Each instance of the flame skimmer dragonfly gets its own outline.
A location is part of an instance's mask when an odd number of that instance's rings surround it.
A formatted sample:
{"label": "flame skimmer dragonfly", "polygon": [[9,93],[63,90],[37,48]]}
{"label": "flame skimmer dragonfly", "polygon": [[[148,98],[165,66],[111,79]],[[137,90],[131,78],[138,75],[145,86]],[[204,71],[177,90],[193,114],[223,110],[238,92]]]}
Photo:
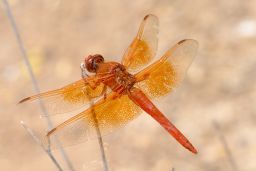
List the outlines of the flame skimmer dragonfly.
{"label": "flame skimmer dragonfly", "polygon": [[[138,72],[137,71],[146,65],[152,60],[156,53],[158,42],[158,18],[150,14],[145,16],[140,26],[138,33],[126,51],[122,59],[121,63],[115,62],[105,62],[101,55],[90,55],[84,59],[84,69],[93,74],[87,76],[82,79],[77,81],[62,88],[28,97],[20,101],[21,103],[38,99],[42,99],[48,109],[53,110],[49,113],[65,113],[79,108],[88,103],[92,100],[96,101],[94,105],[65,121],[54,128],[47,133],[47,138],[57,133],[71,134],[69,130],[70,125],[74,131],[75,138],[81,138],[75,135],[80,131],[90,137],[90,131],[96,128],[93,116],[94,112],[97,120],[97,126],[103,135],[126,124],[137,117],[143,110],[153,118],[185,148],[196,154],[197,151],[184,135],[176,128],[150,100],[167,94],[173,91],[174,88],[177,87],[182,80],[197,51],[198,45],[197,41],[190,39],[186,39],[179,42],[167,51],[160,59],[148,66]],[[137,73],[133,74],[131,72]]]}

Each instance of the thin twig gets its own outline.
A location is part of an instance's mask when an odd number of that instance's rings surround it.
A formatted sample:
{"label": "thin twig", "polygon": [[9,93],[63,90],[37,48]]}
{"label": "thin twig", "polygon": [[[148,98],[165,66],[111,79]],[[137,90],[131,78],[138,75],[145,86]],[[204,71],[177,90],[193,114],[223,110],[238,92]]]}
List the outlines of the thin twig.
{"label": "thin twig", "polygon": [[[40,91],[34,74],[30,63],[28,57],[27,53],[22,40],[20,33],[16,24],[15,19],[12,13],[8,0],[3,0],[4,8],[5,6],[6,13],[10,22],[16,38],[20,50],[24,61],[27,69],[29,73],[31,79],[36,93],[39,93]],[[71,162],[70,161],[64,150],[61,146],[59,141],[58,141],[56,137],[56,143],[62,155],[62,157],[65,161],[70,170],[72,170],[73,171],[74,169]],[[46,109],[42,101],[39,98],[39,104],[41,109],[45,116],[48,116],[47,110]],[[45,117],[48,126],[48,130],[52,128],[52,123],[49,117]]]}
{"label": "thin twig", "polygon": [[38,145],[41,146],[41,147],[46,153],[58,169],[59,171],[63,171],[63,170],[58,162],[49,150],[46,148],[45,147],[40,139],[35,135],[34,131],[27,126],[22,120],[20,123],[23,127],[29,134]]}
{"label": "thin twig", "polygon": [[[103,167],[104,171],[108,171],[108,165],[105,152],[104,147],[103,141],[101,133],[99,126],[98,120],[94,109],[94,103],[89,94],[87,90],[86,93],[90,103],[90,107],[93,109],[91,110],[93,117],[94,121],[97,134],[97,137],[100,149],[102,162],[103,163]],[[84,80],[87,76],[85,69],[84,64],[83,62],[80,67],[82,71],[82,74],[81,74]]]}
{"label": "thin twig", "polygon": [[[108,166],[106,157],[104,148],[103,141],[101,134],[100,129],[98,125],[98,120],[97,120],[95,111],[93,107],[92,107],[92,111],[94,119],[95,125],[96,125],[96,129],[98,141],[101,153],[101,157],[103,162],[104,171],[108,171]],[[93,106],[93,104],[91,105]]]}
{"label": "thin twig", "polygon": [[212,121],[213,126],[217,132],[219,136],[219,138],[222,144],[226,154],[229,162],[231,166],[233,171],[238,171],[238,168],[236,163],[231,152],[231,150],[230,150],[228,145],[226,139],[222,133],[222,132],[219,125],[217,121]]}

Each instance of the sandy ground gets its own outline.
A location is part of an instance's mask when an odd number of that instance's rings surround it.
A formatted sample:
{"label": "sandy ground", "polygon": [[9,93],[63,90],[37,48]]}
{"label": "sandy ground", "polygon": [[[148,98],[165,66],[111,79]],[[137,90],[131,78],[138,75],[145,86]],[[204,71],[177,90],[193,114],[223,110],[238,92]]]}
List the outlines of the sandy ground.
{"label": "sandy ground", "polygon": [[[154,101],[157,105],[193,143],[199,151],[198,155],[194,155],[184,149],[153,120],[145,113],[122,129],[104,138],[107,158],[110,170],[127,171],[139,171],[143,170],[156,171],[169,171],[173,169],[177,171],[256,171],[256,104],[256,0],[247,0],[213,1],[209,0],[201,1],[165,0],[117,1],[83,0],[71,2],[67,0],[46,1],[9,0],[40,88],[44,91],[60,87],[80,78],[80,64],[85,55],[99,53],[104,55],[106,59],[120,61],[122,54],[133,38],[143,17],[150,12],[159,17],[160,25],[158,57],[177,41],[186,38],[196,39],[200,45],[198,54],[189,70],[183,85],[177,92],[164,98]],[[16,105],[19,100],[34,93],[33,85],[28,74],[8,18],[1,2],[0,7],[0,96],[0,162],[1,170],[18,170],[22,171],[35,170],[57,170],[48,157],[21,126],[19,121],[24,120],[30,127],[44,131],[47,127],[45,119],[39,117],[41,111],[37,104],[30,106]],[[76,170],[103,170],[97,141],[94,140],[64,148]],[[64,170],[69,170],[58,152],[53,152]]]}

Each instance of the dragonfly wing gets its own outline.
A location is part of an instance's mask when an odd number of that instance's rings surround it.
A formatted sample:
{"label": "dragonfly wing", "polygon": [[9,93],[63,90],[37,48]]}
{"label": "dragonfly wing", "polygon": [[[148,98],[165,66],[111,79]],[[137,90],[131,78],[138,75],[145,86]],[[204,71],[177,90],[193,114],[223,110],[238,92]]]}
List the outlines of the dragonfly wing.
{"label": "dragonfly wing", "polygon": [[143,70],[135,75],[138,82],[138,86],[142,88],[147,95],[152,98],[162,96],[170,92],[179,85],[179,84],[183,79],[188,68],[192,62],[196,54],[198,47],[197,41],[191,39],[187,39],[179,42],[173,47],[168,50],[160,59]]}
{"label": "dragonfly wing", "polygon": [[[108,95],[106,99],[101,99],[92,107],[60,124],[55,128],[48,132],[47,136],[51,138],[53,135],[57,135],[63,145],[66,146],[72,145],[83,142],[89,139],[93,139],[97,137],[96,126],[100,129],[101,135],[105,135],[125,125],[130,121],[134,119],[141,113],[141,109],[135,104],[131,101],[127,95],[123,95],[121,96],[113,92]],[[95,117],[98,120],[96,125]]]}
{"label": "dragonfly wing", "polygon": [[126,51],[122,59],[122,64],[128,69],[135,70],[145,65],[151,61],[151,60],[155,55],[157,50],[158,42],[158,19],[155,15],[150,14],[146,16],[145,16],[141,24],[138,32],[137,35],[131,44]]}
{"label": "dragonfly wing", "polygon": [[76,110],[82,107],[87,103],[89,102],[89,99],[95,98],[100,96],[104,90],[105,89],[104,84],[100,84],[95,88],[94,89],[83,79],[77,81],[59,89],[54,90],[43,93],[38,94],[24,99],[19,102],[20,103],[37,100],[37,99],[41,99],[49,114],[51,115],[65,113],[70,112],[74,110]]}

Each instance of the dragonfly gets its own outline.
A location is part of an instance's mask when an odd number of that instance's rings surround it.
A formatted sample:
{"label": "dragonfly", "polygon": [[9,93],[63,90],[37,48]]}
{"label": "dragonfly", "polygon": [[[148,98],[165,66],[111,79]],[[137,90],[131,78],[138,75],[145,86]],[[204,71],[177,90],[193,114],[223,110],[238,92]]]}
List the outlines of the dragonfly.
{"label": "dragonfly", "polygon": [[[197,150],[190,142],[160,110],[155,105],[152,100],[168,94],[172,92],[179,86],[183,79],[196,54],[198,47],[198,41],[191,39],[185,39],[180,41],[164,53],[161,58],[153,62],[157,50],[158,42],[158,28],[159,22],[158,17],[152,14],[148,14],[144,18],[141,23],[137,34],[123,56],[121,62],[106,61],[102,55],[96,54],[85,57],[82,67],[86,72],[83,72],[83,77],[79,80],[61,88],[25,98],[18,103],[22,103],[42,99],[50,114],[65,113],[77,110],[90,103],[90,101],[95,101],[94,105],[79,113],[59,124],[47,133],[46,137],[61,134],[65,136],[72,135],[74,139],[80,139],[84,137],[90,138],[92,130],[97,128],[101,131],[101,135],[104,135],[122,127],[139,116],[143,111],[148,114],[156,121],[184,147],[196,155]],[[96,117],[97,125],[95,122]]]}

